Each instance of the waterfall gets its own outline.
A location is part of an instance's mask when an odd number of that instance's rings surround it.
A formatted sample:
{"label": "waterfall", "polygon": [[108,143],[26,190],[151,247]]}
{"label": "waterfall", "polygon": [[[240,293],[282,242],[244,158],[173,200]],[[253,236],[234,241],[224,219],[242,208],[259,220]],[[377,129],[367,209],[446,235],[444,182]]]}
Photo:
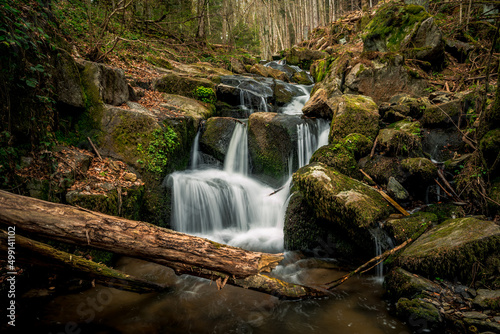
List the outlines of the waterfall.
{"label": "waterfall", "polygon": [[315,124],[305,123],[297,125],[297,137],[298,135],[297,148],[299,168],[304,166],[308,164],[311,157],[316,150],[320,147],[328,144],[329,124],[327,121],[320,119],[316,119]]}
{"label": "waterfall", "polygon": [[201,132],[201,128],[200,128],[197,133],[195,137],[191,153],[191,155],[190,162],[191,160],[190,167],[191,169],[195,169],[198,167],[199,153],[199,140]]}
{"label": "waterfall", "polygon": [[[382,254],[386,250],[394,248],[395,246],[392,240],[384,230],[379,226],[370,229],[370,233],[374,242],[375,250],[375,255],[378,256]],[[384,271],[383,262],[382,260],[376,267],[375,279],[381,283],[383,282]]]}
{"label": "waterfall", "polygon": [[242,123],[236,123],[230,142],[224,163],[224,170],[229,173],[237,173],[245,175],[249,174],[248,173],[248,151],[247,130],[246,125]]}

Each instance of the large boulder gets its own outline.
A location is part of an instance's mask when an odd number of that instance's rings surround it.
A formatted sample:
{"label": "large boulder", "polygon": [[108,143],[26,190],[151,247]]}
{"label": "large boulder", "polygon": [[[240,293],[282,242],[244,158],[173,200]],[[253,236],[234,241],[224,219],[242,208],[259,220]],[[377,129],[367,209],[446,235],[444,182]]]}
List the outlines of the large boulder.
{"label": "large boulder", "polygon": [[[438,277],[453,280],[459,280],[464,283],[469,283],[475,279],[480,279],[472,268],[478,265],[482,265],[483,271],[498,277],[498,267],[489,258],[499,257],[500,241],[500,228],[495,222],[469,217],[448,220],[428,231],[401,253],[396,260],[399,265],[408,270],[432,278]],[[487,264],[494,265],[490,269]]]}
{"label": "large boulder", "polygon": [[129,100],[129,88],[123,70],[111,67],[103,64],[91,62],[83,60],[78,60],[78,62],[83,68],[82,75],[85,76],[84,80],[90,81],[98,90],[99,96],[104,103],[116,106],[124,103]]}
{"label": "large boulder", "polygon": [[438,218],[435,214],[427,212],[417,212],[408,217],[393,219],[388,219],[384,224],[384,228],[395,241],[399,244],[404,242],[410,238],[415,238],[419,236],[427,227],[433,223],[437,223]]}
{"label": "large boulder", "polygon": [[273,185],[280,185],[285,179],[289,170],[289,158],[296,149],[297,145],[297,125],[303,123],[304,121],[294,116],[267,112],[259,112],[251,114],[248,121],[248,144],[253,167],[253,172],[258,177],[268,182]]}
{"label": "large boulder", "polygon": [[55,68],[53,76],[57,95],[57,101],[67,104],[74,107],[85,108],[85,100],[83,87],[81,82],[79,66],[70,55],[64,52],[61,52],[58,57],[55,63]]}
{"label": "large boulder", "polygon": [[256,64],[251,67],[249,72],[253,74],[256,74],[265,77],[271,77],[278,80],[284,81],[288,81],[288,77],[286,73],[274,68],[266,66],[260,64]]}
{"label": "large boulder", "polygon": [[213,89],[215,93],[215,83],[208,79],[196,77],[175,72],[170,72],[154,82],[154,89],[164,93],[180,95],[192,98],[197,98],[196,89],[199,87],[203,87]]}
{"label": "large boulder", "polygon": [[247,73],[246,69],[243,63],[239,60],[233,57],[230,60],[230,65],[231,71],[238,74],[242,74]]}
{"label": "large boulder", "polygon": [[313,61],[325,58],[329,56],[327,52],[309,49],[304,47],[300,48],[297,47],[293,47],[286,51],[285,52],[285,57],[287,64],[299,66],[299,67],[308,71]]}
{"label": "large boulder", "polygon": [[204,127],[204,130],[201,136],[199,144],[201,151],[212,156],[221,162],[224,162],[227,151],[237,120],[233,118],[223,117],[213,117],[208,119]]}
{"label": "large boulder", "polygon": [[[395,94],[400,94],[404,93],[416,96],[423,94],[427,85],[426,81],[410,70],[405,66],[403,56],[398,54],[392,54],[380,55],[375,59],[369,60],[365,60],[352,65],[352,68],[345,73],[345,80],[342,88],[344,93],[365,95],[373,98],[376,103],[389,101]],[[392,89],[386,89],[389,85]]]}
{"label": "large boulder", "polygon": [[373,140],[377,136],[379,129],[379,117],[378,108],[374,101],[369,97],[358,95],[353,95],[348,94],[332,98],[331,104],[334,109],[334,115],[332,120],[329,138],[330,143],[339,140],[352,133],[356,133],[361,134]]}
{"label": "large boulder", "polygon": [[314,211],[315,217],[327,220],[331,224],[330,228],[343,230],[351,241],[369,254],[374,251],[369,230],[372,224],[387,217],[391,210],[381,195],[368,185],[344,175],[332,168],[320,163],[313,163],[299,169],[293,176],[293,181],[296,188],[303,195],[306,202]]}
{"label": "large boulder", "polygon": [[384,154],[388,156],[422,156],[421,133],[421,127],[419,122],[412,122],[405,120],[404,120],[391,124],[388,128],[380,130],[380,131],[377,137],[378,149]]}
{"label": "large boulder", "polygon": [[453,124],[458,124],[459,118],[462,113],[462,100],[456,100],[449,102],[436,105],[425,106],[426,107],[420,120],[423,126],[430,128],[434,128],[438,127],[443,128],[453,126]]}
{"label": "large boulder", "polygon": [[428,63],[436,68],[442,68],[444,57],[444,40],[441,32],[428,12],[421,6],[411,4],[409,5],[402,5],[393,1],[380,7],[377,11],[375,15],[365,29],[365,34],[363,39],[364,45],[364,51],[395,52],[403,51],[408,56]]}
{"label": "large boulder", "polygon": [[395,157],[390,157],[379,155],[375,155],[373,158],[367,157],[360,159],[358,165],[379,184],[387,184],[392,176],[400,183],[404,183],[407,177],[401,166],[399,159]]}
{"label": "large boulder", "polygon": [[311,98],[307,101],[302,110],[303,114],[308,117],[318,117],[328,119],[332,119],[333,117],[335,107],[331,105],[331,101],[329,100],[327,92],[323,89],[319,88]]}

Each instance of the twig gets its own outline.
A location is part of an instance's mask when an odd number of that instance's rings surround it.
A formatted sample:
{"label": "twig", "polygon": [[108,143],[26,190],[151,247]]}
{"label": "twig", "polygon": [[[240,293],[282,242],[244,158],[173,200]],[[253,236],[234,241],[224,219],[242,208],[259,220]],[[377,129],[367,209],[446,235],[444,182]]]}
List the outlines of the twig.
{"label": "twig", "polygon": [[371,150],[370,157],[370,159],[373,158],[375,151],[378,141],[378,137],[377,137],[374,142],[373,146]]}
{"label": "twig", "polygon": [[382,260],[384,260],[391,255],[405,247],[414,241],[414,239],[410,238],[405,241],[405,242],[398,246],[392,249],[386,251],[382,254],[371,259],[367,262],[359,267],[355,270],[346,275],[345,275],[338,279],[325,284],[326,288],[330,290],[342,284],[348,279],[354,275],[360,272],[365,268],[371,265],[375,262],[377,265]]}
{"label": "twig", "polygon": [[450,190],[453,195],[452,197],[457,201],[460,201],[460,199],[459,197],[453,188],[446,179],[443,174],[441,170],[439,168],[438,170],[438,175],[444,183],[449,190]]}
{"label": "twig", "polygon": [[435,181],[440,188],[444,191],[449,198],[453,198],[455,196],[453,196],[441,185],[437,179],[435,179]]}
{"label": "twig", "polygon": [[92,147],[96,153],[100,161],[102,162],[103,160],[100,154],[90,138],[91,137],[87,137],[87,138],[90,143]]}
{"label": "twig", "polygon": [[[382,190],[380,188],[377,184],[374,188],[373,186],[374,189],[378,191],[381,196],[385,199],[399,211],[404,215],[407,216],[411,215],[395,201],[388,195]],[[361,169],[360,168],[360,172],[366,177],[374,183],[376,184],[374,180],[365,172]]]}

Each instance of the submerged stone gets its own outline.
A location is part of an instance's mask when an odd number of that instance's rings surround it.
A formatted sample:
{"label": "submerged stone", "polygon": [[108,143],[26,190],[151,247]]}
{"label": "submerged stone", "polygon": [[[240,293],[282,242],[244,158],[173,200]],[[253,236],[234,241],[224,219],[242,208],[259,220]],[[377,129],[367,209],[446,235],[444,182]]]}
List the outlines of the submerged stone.
{"label": "submerged stone", "polygon": [[207,120],[204,127],[204,130],[201,136],[199,144],[201,151],[212,156],[221,162],[224,162],[229,145],[237,120],[232,118],[224,117],[212,117]]}

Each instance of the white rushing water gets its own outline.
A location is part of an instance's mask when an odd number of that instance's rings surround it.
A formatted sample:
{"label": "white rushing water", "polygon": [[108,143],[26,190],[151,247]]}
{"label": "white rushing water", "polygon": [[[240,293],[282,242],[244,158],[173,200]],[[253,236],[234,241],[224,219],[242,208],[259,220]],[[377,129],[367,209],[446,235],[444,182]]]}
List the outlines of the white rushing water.
{"label": "white rushing water", "polygon": [[229,146],[227,152],[224,164],[224,170],[229,173],[236,173],[244,175],[248,174],[249,163],[248,158],[249,153],[248,151],[247,130],[247,126],[243,123],[236,123]]}

